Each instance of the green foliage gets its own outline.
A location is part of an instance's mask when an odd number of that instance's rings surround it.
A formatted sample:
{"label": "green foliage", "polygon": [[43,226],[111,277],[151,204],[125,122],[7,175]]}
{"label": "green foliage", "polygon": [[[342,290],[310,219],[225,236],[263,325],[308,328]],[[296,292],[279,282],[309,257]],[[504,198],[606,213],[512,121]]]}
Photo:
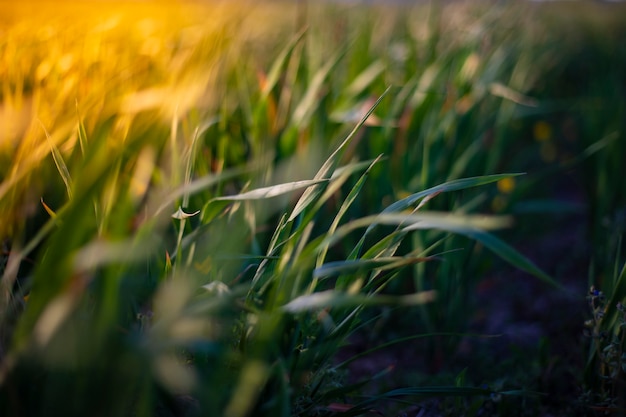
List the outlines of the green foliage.
{"label": "green foliage", "polygon": [[[624,299],[624,272],[609,274],[615,258],[621,259],[626,193],[621,185],[624,87],[623,36],[619,18],[605,16],[607,32],[591,17],[574,15],[576,24],[547,7],[430,4],[411,8],[356,7],[298,2],[298,6],[266,4],[253,11],[230,5],[112,5],[94,13],[42,4],[41,10],[4,5],[0,53],[0,143],[0,236],[2,240],[0,296],[0,403],[8,414],[173,415],[361,415],[387,401],[413,401],[440,396],[464,398],[456,406],[477,412],[485,401],[533,394],[521,389],[473,387],[462,374],[453,385],[397,388],[365,398],[355,396],[369,381],[346,382],[346,365],[376,348],[337,363],[336,354],[385,307],[402,307],[411,321],[420,320],[420,331],[406,338],[380,341],[380,348],[416,339],[433,340],[433,356],[450,358],[469,322],[475,285],[489,270],[494,255],[547,284],[545,291],[562,290],[560,283],[492,232],[513,224],[507,213],[560,214],[572,207],[553,192],[568,169],[584,187],[594,253],[590,270],[610,299],[604,304],[592,293],[594,334],[611,333],[620,343],[594,338],[589,363],[589,383],[606,397],[619,398],[622,322],[617,302]],[[293,27],[294,13],[307,18],[306,27]],[[442,348],[439,337],[454,336]]]}

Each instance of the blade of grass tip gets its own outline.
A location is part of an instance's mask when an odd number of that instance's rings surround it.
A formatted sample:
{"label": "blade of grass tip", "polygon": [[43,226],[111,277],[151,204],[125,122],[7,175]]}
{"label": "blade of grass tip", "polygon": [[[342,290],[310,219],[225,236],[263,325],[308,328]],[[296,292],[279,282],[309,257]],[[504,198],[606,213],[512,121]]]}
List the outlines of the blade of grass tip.
{"label": "blade of grass tip", "polygon": [[586,148],[577,156],[560,164],[559,169],[568,168],[577,164],[583,161],[606,147],[613,141],[619,137],[619,132],[615,131],[605,136],[599,140],[595,142]]}
{"label": "blade of grass tip", "polygon": [[[361,238],[357,243],[350,253],[348,257],[349,260],[353,260],[358,258],[361,252],[361,248],[365,242],[365,239]],[[350,164],[349,166],[355,168],[351,168],[351,172],[356,172],[358,167],[358,165],[365,164],[372,164],[372,162],[382,159],[380,155],[378,159],[377,157],[374,161],[368,161],[360,162],[355,165]],[[340,174],[346,167],[342,167],[335,170],[333,174],[332,178],[334,178]],[[327,248],[322,257],[318,257],[323,260],[326,256],[328,246],[322,245],[321,248]],[[325,235],[330,237],[330,232]],[[332,231],[336,230],[336,226]],[[316,210],[320,208],[317,206]],[[318,261],[318,267],[320,264]],[[356,195],[354,196],[358,195],[358,191]],[[369,167],[367,170],[369,171]]]}
{"label": "blade of grass tip", "polygon": [[[367,170],[370,165],[376,160],[383,159],[380,157],[373,160],[369,160],[355,163],[350,163],[334,170],[331,177],[331,181],[328,186],[324,190],[322,195],[318,198],[306,216],[302,218],[299,224],[303,225],[314,220],[315,215],[319,212],[327,201],[333,197],[336,193],[345,183],[350,176],[358,171]],[[320,249],[315,246],[311,246],[317,248],[316,250]]]}
{"label": "blade of grass tip", "polygon": [[[328,230],[327,235],[332,235],[337,228],[341,220],[356,199],[369,175],[369,173],[373,166],[381,160],[382,155],[379,155],[375,160],[370,163],[366,170],[361,176],[355,185],[353,186],[348,195],[344,200]],[[319,267],[323,264],[329,247],[323,247],[318,255],[316,266]]]}
{"label": "blade of grass tip", "polygon": [[419,192],[396,202],[392,204],[382,211],[383,214],[386,213],[402,211],[408,208],[417,202],[418,200],[435,193],[457,191],[465,189],[484,185],[498,181],[502,179],[521,175],[525,175],[522,173],[508,173],[504,174],[499,174],[482,176],[459,179],[447,182]]}
{"label": "blade of grass tip", "polygon": [[[324,163],[313,179],[325,179],[329,178],[334,170],[343,151],[349,142],[352,140],[356,133],[365,122],[389,91],[391,87],[388,87],[382,95],[378,99],[344,140],[335,150]],[[287,221],[293,221],[305,208],[309,206],[311,202],[315,200],[323,190],[323,185],[316,185],[306,189],[302,196],[301,196],[289,217]]]}
{"label": "blade of grass tip", "polygon": [[240,176],[248,172],[254,171],[256,168],[252,165],[251,167],[237,168],[219,173],[220,174],[210,174],[197,179],[188,184],[179,186],[168,194],[165,200],[157,209],[154,214],[156,216],[175,203],[177,199],[186,195],[189,196],[204,190],[215,185],[217,185],[224,181]]}
{"label": "blade of grass tip", "polygon": [[386,158],[381,154],[377,158],[348,164],[335,169],[331,177],[332,181],[333,180],[337,179],[344,175],[351,175],[357,172],[364,170],[368,170],[370,165],[374,162],[378,162]]}
{"label": "blade of grass tip", "polygon": [[75,102],[78,124],[78,134],[79,144],[81,151],[81,153],[84,157],[85,151],[87,144],[87,136],[85,127],[79,110],[78,99],[76,99]]}
{"label": "blade of grass tip", "polygon": [[[194,166],[194,161],[197,150],[199,139],[206,130],[210,127],[218,122],[219,118],[216,117],[211,119],[207,122],[201,126],[195,128],[191,143],[189,147],[187,156],[186,161],[185,176],[184,181],[184,187],[187,187],[191,182],[192,174]],[[182,207],[187,208],[189,200],[190,194],[189,192],[184,192],[183,196]]]}
{"label": "blade of grass tip", "polygon": [[62,156],[60,152],[52,140],[42,121],[38,120],[44,132],[51,150],[52,157],[59,173],[65,185],[69,199],[72,200],[72,180],[70,176],[69,171]]}
{"label": "blade of grass tip", "polygon": [[286,183],[265,187],[259,188],[239,194],[228,196],[217,197],[212,200],[216,201],[237,201],[258,200],[265,199],[282,195],[304,188],[316,185],[322,183],[327,183],[330,179],[314,179],[312,180],[305,180]]}
{"label": "blade of grass tip", "polygon": [[20,260],[24,259],[43,241],[45,237],[51,233],[56,225],[59,224],[59,218],[66,210],[68,206],[67,202],[61,209],[57,210],[54,217],[52,217],[41,227],[39,229],[35,236],[27,243],[20,253]]}
{"label": "blade of grass tip", "polygon": [[402,215],[402,214],[380,215],[382,221],[396,222],[404,216],[407,220],[402,224],[403,228],[402,231],[420,230],[429,229],[439,229],[453,232],[458,231],[462,232],[464,229],[481,231],[501,229],[511,227],[512,221],[510,217],[493,215],[491,216],[467,214],[467,215],[437,212],[423,212],[418,214]]}
{"label": "blade of grass tip", "polygon": [[537,107],[539,104],[538,100],[531,97],[526,96],[517,91],[516,91],[509,87],[497,82],[489,84],[488,89],[489,93],[494,96],[499,97],[517,104],[530,107]]}
{"label": "blade of grass tip", "polygon": [[[369,248],[361,257],[361,259],[372,259],[384,257],[393,256],[406,236],[406,233],[395,231],[386,236]],[[361,239],[355,249],[359,249],[364,239]],[[351,255],[348,259],[357,259],[359,254],[354,254],[355,258]]]}
{"label": "blade of grass tip", "polygon": [[280,53],[272,65],[262,88],[263,97],[266,98],[270,91],[275,87],[288,60],[295,47],[301,42],[306,32],[306,28],[302,28],[296,35],[284,48]]}
{"label": "blade of grass tip", "polygon": [[[505,174],[499,174],[466,178],[453,180],[413,194],[405,198],[393,203],[383,210],[381,214],[400,212],[412,206],[419,200],[434,194],[445,192],[457,191],[496,182],[502,179],[515,176],[524,175],[523,173],[509,173]],[[376,225],[375,222],[366,229],[365,235],[367,236]]]}
{"label": "blade of grass tip", "polygon": [[54,219],[58,216],[57,215],[44,201],[42,196],[40,199],[41,203],[45,210],[50,216],[53,220]]}

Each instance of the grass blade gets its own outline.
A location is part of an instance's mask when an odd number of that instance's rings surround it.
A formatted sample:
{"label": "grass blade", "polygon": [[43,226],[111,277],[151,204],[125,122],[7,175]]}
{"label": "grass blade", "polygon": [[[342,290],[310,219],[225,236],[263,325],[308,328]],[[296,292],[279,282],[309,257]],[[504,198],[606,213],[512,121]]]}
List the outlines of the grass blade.
{"label": "grass blade", "polygon": [[[357,197],[363,186],[372,168],[382,157],[382,155],[378,155],[380,156],[370,163],[366,170],[359,179],[343,202],[326,235],[332,235],[338,227],[339,223]],[[329,247],[325,246],[319,253],[317,262],[317,266],[321,266],[326,256]],[[339,169],[334,172],[337,173]],[[354,165],[360,165],[359,163]]]}
{"label": "grass blade", "polygon": [[350,294],[333,290],[328,290],[311,294],[303,295],[294,299],[282,307],[285,312],[295,314],[303,312],[328,308],[337,308],[358,307],[380,305],[417,305],[433,301],[436,295],[434,291],[425,291],[404,296],[375,296],[364,294]]}
{"label": "grass blade", "polygon": [[499,180],[515,176],[524,175],[521,173],[509,173],[507,174],[501,174],[473,177],[453,180],[419,192],[396,202],[387,207],[382,213],[398,212],[409,208],[419,200],[433,194],[444,192],[458,191],[469,188],[480,186],[499,181]]}
{"label": "grass blade", "polygon": [[[338,162],[343,151],[347,145],[353,138],[358,130],[365,122],[386,95],[390,88],[385,91],[357,124],[346,138],[328,158],[314,177],[315,180],[326,179],[331,176]],[[292,221],[309,206],[311,202],[315,200],[320,195],[324,188],[324,185],[319,184],[308,188],[303,194],[297,203],[287,221]]]}
{"label": "grass blade", "polygon": [[386,258],[365,259],[346,261],[329,262],[313,270],[313,278],[325,278],[345,274],[357,274],[369,271],[374,269],[383,270],[396,269],[419,262],[425,262],[434,259],[426,257],[384,257]]}
{"label": "grass blade", "polygon": [[468,237],[481,243],[501,258],[513,266],[530,274],[553,286],[562,289],[561,284],[556,281],[537,266],[529,259],[500,239],[493,235],[484,231],[473,228],[457,227],[443,224],[432,225],[428,228],[434,228],[447,231]]}
{"label": "grass blade", "polygon": [[54,162],[61,177],[65,185],[69,199],[72,200],[72,180],[69,171],[65,162],[60,152],[52,140],[48,132],[42,122],[40,120],[40,123],[45,134],[50,147]]}
{"label": "grass blade", "polygon": [[236,201],[259,200],[278,196],[307,187],[313,186],[322,183],[327,183],[329,179],[316,179],[312,180],[307,180],[285,183],[256,189],[236,195],[219,197],[215,198],[214,201]]}
{"label": "grass blade", "polygon": [[306,30],[301,30],[284,48],[274,62],[268,74],[264,84],[262,94],[266,97],[276,85],[286,64],[294,49],[302,40]]}

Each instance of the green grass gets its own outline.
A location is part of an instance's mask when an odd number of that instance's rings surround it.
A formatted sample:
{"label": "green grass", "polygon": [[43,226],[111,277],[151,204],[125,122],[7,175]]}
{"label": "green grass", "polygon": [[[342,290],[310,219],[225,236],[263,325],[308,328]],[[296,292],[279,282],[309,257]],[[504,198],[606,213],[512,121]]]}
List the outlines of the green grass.
{"label": "green grass", "polygon": [[[626,193],[621,183],[623,140],[623,53],[622,7],[569,13],[547,6],[430,5],[410,8],[266,4],[262,6],[179,4],[110,4],[95,14],[88,5],[4,4],[0,45],[0,236],[3,240],[0,315],[0,402],[9,415],[97,414],[102,415],[364,415],[390,401],[413,402],[441,396],[465,398],[453,406],[476,411],[487,400],[505,414],[529,397],[529,414],[538,406],[533,387],[470,384],[471,378],[445,366],[469,326],[474,289],[499,258],[539,280],[543,291],[563,291],[559,277],[552,277],[506,242],[541,236],[541,230],[518,229],[511,214],[549,218],[571,209],[570,194],[554,194],[571,178],[579,184],[588,221],[590,279],[610,295],[611,322],[595,323],[616,330],[615,305],[626,296],[614,263],[624,256],[621,240]],[[446,384],[402,387],[360,398],[366,384],[376,389],[384,373],[354,382],[346,369],[352,358],[339,363],[337,353],[387,313],[398,310],[418,328],[410,337],[389,340],[381,334],[380,349],[420,338],[432,344],[421,353],[445,360],[436,371],[458,374]],[[593,373],[599,351],[592,347],[586,384],[589,391],[609,395]],[[497,231],[514,226],[504,237]]]}

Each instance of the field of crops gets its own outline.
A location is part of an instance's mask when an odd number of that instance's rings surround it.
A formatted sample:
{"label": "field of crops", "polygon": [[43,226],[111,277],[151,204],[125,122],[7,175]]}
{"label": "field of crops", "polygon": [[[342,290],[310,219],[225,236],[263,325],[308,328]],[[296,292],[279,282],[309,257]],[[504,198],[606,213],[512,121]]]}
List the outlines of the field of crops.
{"label": "field of crops", "polygon": [[581,1],[574,3],[430,2],[414,6],[285,2],[103,1],[0,2],[0,408],[6,416],[64,415],[193,416],[526,416],[625,415],[626,407],[626,250],[622,241],[626,227],[626,6]]}

